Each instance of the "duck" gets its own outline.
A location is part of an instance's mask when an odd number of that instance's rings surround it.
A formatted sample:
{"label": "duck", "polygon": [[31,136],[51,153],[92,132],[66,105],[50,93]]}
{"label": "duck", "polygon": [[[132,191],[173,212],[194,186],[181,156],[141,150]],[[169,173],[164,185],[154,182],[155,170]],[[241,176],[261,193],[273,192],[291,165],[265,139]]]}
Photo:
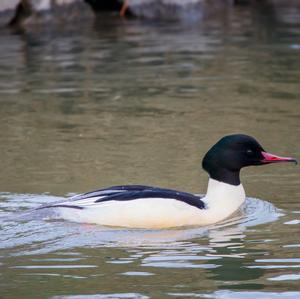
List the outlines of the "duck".
{"label": "duck", "polygon": [[104,226],[131,228],[158,229],[195,226],[206,226],[214,224],[228,218],[242,206],[246,198],[245,192],[240,179],[240,172],[242,168],[250,166],[257,166],[283,162],[293,162],[297,164],[297,159],[290,157],[282,157],[266,152],[255,138],[244,134],[231,134],[223,137],[208,150],[202,161],[202,167],[209,175],[207,191],[204,196],[171,189],[140,185],[132,185],[114,186],[73,196],[64,201],[40,207],[38,209],[50,208],[55,209],[60,218],[74,222],[98,224]]}

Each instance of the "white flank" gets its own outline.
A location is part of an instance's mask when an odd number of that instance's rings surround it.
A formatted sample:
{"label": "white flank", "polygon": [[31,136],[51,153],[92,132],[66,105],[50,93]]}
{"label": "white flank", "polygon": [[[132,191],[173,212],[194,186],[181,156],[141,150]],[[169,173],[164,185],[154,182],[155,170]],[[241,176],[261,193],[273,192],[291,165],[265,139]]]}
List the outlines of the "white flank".
{"label": "white flank", "polygon": [[90,199],[66,202],[64,204],[81,206],[85,209],[58,208],[62,218],[75,222],[92,223],[110,226],[138,228],[164,228],[199,225],[201,226],[216,223],[226,218],[236,211],[245,200],[245,193],[242,185],[235,186],[211,179],[209,179],[208,188],[206,196],[201,199],[205,204],[206,209],[200,209],[175,199],[155,198],[146,198],[124,201],[110,201],[95,203]]}

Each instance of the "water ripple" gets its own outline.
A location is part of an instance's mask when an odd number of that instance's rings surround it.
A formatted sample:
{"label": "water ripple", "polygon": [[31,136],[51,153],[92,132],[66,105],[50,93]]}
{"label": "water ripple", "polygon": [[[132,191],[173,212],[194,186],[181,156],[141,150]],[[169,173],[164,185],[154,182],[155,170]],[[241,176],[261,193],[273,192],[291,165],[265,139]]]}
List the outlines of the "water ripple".
{"label": "water ripple", "polygon": [[[4,199],[1,206],[7,211],[14,211],[0,216],[1,234],[1,249],[10,249],[10,255],[38,254],[84,246],[126,247],[155,248],[190,248],[195,245],[190,241],[199,238],[209,238],[209,246],[197,247],[196,251],[203,250],[209,251],[212,247],[217,248],[228,247],[236,249],[243,247],[243,242],[238,240],[243,240],[245,236],[245,229],[274,221],[284,214],[269,203],[255,198],[247,198],[246,202],[243,207],[230,218],[211,226],[157,230],[125,229],[104,227],[97,225],[73,223],[57,219],[55,214],[49,213],[44,210],[35,211],[30,209],[46,203],[52,203],[60,198],[47,195],[7,194],[1,194]],[[146,259],[145,264],[153,263],[152,265],[159,263],[171,262],[166,256],[160,261],[161,257],[153,256]],[[187,258],[186,266],[192,261],[198,261],[202,258],[189,255],[188,257],[180,256],[181,260]],[[210,256],[205,258],[209,260],[228,256],[224,253],[219,255],[209,252]],[[244,258],[243,253],[236,253],[231,256],[238,258]],[[124,263],[129,261],[110,261],[114,263]],[[28,212],[17,212],[26,208]],[[20,250],[25,244],[27,249]],[[176,258],[171,257],[173,264]]]}

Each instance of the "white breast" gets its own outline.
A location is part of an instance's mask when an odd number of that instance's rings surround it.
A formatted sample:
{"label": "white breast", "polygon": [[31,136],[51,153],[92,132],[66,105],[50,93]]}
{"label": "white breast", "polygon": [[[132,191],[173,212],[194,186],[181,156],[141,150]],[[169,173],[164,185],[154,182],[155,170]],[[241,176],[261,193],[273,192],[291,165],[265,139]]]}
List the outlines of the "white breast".
{"label": "white breast", "polygon": [[214,180],[215,179],[209,179],[208,187],[206,196],[202,199],[205,203],[207,207],[206,213],[205,217],[213,223],[220,221],[226,218],[236,211],[243,203],[246,197],[244,189],[242,184],[236,186]]}
{"label": "white breast", "polygon": [[236,186],[227,184],[210,179],[206,196],[202,200],[206,205],[206,209],[200,209],[180,201],[174,199],[156,198],[146,198],[124,201],[110,201],[91,204],[87,201],[83,201],[82,206],[85,209],[58,208],[62,218],[77,222],[91,223],[112,226],[139,228],[165,228],[182,226],[203,225],[211,224],[225,219],[238,209],[245,199],[245,194],[242,185]]}

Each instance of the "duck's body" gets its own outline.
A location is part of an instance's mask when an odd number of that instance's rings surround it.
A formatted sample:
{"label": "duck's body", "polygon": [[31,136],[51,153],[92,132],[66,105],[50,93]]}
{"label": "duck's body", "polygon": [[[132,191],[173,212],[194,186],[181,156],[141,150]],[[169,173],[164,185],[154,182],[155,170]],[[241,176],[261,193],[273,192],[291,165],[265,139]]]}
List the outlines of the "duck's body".
{"label": "duck's body", "polygon": [[267,164],[277,162],[286,162],[295,161],[295,159],[276,156],[265,152],[254,138],[244,135],[231,135],[223,138],[208,151],[202,162],[203,168],[209,173],[210,177],[206,195],[202,197],[194,194],[168,189],[136,185],[128,186],[117,186],[90,192],[73,197],[66,201],[41,208],[55,208],[62,218],[72,221],[122,227],[141,228],[166,228],[182,226],[209,225],[225,219],[238,210],[245,200],[245,192],[239,178],[240,169],[246,166]]}
{"label": "duck's body", "polygon": [[142,228],[163,228],[183,226],[208,225],[219,221],[229,216],[241,206],[245,199],[245,193],[242,185],[234,186],[211,179],[210,178],[208,186],[208,192],[204,197],[174,190],[143,186],[121,186],[113,187],[96,191],[73,197],[68,201],[53,205],[58,211],[61,217],[67,220],[88,223],[93,223],[110,226],[116,226]]}

